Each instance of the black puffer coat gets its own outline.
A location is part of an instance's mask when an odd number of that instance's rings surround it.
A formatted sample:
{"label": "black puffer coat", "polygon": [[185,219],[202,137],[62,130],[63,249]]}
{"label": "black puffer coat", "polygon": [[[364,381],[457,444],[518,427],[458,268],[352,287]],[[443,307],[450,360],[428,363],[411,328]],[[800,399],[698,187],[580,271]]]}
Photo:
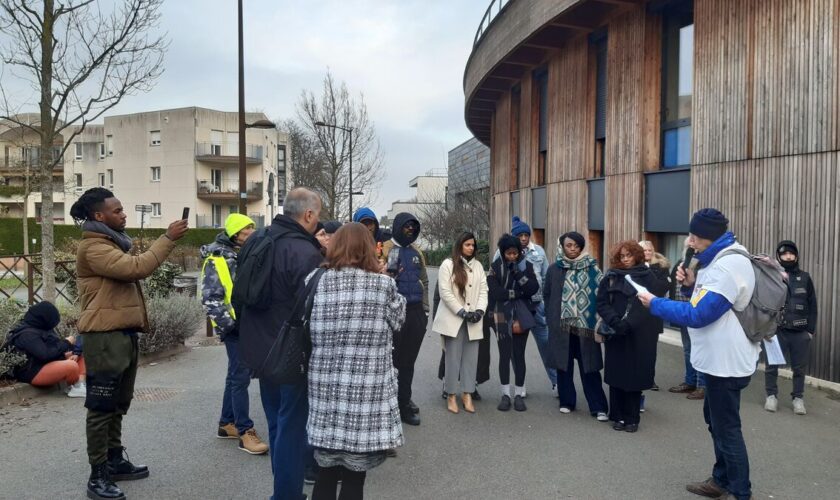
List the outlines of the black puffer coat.
{"label": "black puffer coat", "polygon": [[644,265],[640,265],[628,270],[614,269],[609,270],[600,283],[597,294],[597,311],[600,317],[619,334],[605,343],[604,379],[608,385],[627,391],[642,391],[653,387],[655,370],[658,335],[662,332],[663,326],[662,320],[652,315],[635,297],[636,292],[630,284],[626,282],[625,277],[628,273],[635,282],[645,287],[653,294],[662,298],[668,291],[668,281],[657,277],[651,269]]}
{"label": "black puffer coat", "polygon": [[7,346],[26,357],[26,362],[13,370],[12,377],[21,382],[30,383],[46,363],[65,359],[65,353],[73,350],[73,345],[58,335],[54,329],[60,323],[60,318],[57,308],[48,302],[43,302],[31,307],[27,312],[23,320],[10,331],[6,342]]}

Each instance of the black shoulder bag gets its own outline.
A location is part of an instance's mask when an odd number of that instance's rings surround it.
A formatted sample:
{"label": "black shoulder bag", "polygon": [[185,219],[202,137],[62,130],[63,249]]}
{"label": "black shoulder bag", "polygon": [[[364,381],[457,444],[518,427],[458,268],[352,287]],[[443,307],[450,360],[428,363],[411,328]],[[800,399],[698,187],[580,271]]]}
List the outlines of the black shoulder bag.
{"label": "black shoulder bag", "polygon": [[309,325],[315,295],[319,281],[326,269],[320,268],[312,277],[301,294],[296,301],[289,320],[284,322],[261,367],[257,372],[257,376],[268,381],[273,384],[293,384],[305,381],[312,349]]}

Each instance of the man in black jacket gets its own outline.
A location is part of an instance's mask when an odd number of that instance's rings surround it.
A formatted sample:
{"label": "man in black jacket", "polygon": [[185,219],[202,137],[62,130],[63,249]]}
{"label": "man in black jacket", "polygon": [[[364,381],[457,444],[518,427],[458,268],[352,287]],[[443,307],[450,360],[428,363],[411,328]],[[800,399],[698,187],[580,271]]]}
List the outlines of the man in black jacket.
{"label": "man in black jacket", "polygon": [[[314,236],[321,209],[321,200],[317,194],[305,188],[295,188],[285,197],[284,214],[275,217],[269,229],[270,234],[280,234],[274,244],[273,266],[270,286],[271,308],[260,309],[244,306],[240,314],[240,355],[244,363],[252,369],[259,369],[283,323],[289,319],[298,295],[305,288],[304,278],[321,263],[320,245]],[[260,395],[268,424],[270,452],[274,477],[274,500],[299,500],[302,495],[305,465],[309,458],[306,430],[308,407],[306,379],[296,384],[277,385],[260,378]],[[250,238],[246,246],[257,240]]]}
{"label": "man in black jacket", "polygon": [[[776,252],[777,259],[789,275],[788,284],[789,292],[783,322],[777,332],[777,338],[793,372],[793,390],[791,394],[794,413],[803,416],[806,412],[803,398],[805,381],[805,372],[809,356],[809,346],[815,331],[817,319],[817,299],[812,279],[808,273],[800,269],[798,248],[793,241],[785,240],[778,244]],[[765,374],[765,385],[767,397],[764,408],[773,413],[778,409],[777,390],[778,365],[768,365]]]}

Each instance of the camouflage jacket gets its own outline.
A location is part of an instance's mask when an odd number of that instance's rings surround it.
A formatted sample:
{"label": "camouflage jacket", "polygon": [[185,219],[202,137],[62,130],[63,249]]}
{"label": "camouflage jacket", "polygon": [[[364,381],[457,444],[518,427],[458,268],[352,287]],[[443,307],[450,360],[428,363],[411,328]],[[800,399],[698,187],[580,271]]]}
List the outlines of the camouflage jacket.
{"label": "camouflage jacket", "polygon": [[206,262],[201,279],[201,294],[202,304],[207,314],[215,324],[215,333],[224,339],[227,334],[238,335],[236,328],[236,322],[231,314],[232,306],[225,304],[225,289],[221,281],[213,260],[207,260],[212,256],[219,256],[225,259],[232,279],[235,278],[237,259],[237,248],[223,232],[218,235],[213,243],[204,245],[200,248],[200,255]]}

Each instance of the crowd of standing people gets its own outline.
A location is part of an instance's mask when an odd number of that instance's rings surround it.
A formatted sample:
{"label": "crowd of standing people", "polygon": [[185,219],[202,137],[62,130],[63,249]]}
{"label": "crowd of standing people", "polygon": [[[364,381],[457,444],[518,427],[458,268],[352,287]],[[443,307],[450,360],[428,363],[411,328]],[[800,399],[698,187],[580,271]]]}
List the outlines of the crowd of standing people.
{"label": "crowd of standing people", "polygon": [[[366,475],[405,443],[402,424],[420,425],[420,409],[412,399],[414,367],[429,321],[429,284],[425,258],[416,242],[421,230],[419,219],[408,213],[396,215],[391,235],[383,232],[370,208],[359,209],[350,223],[320,222],[321,200],[315,192],[297,187],[287,196],[284,211],[262,230],[246,215],[231,214],[217,239],[201,248],[201,301],[227,353],[228,364],[216,437],[236,440],[240,449],[252,455],[270,454],[273,477],[273,499],[301,499],[304,481],[314,482],[313,499],[353,499],[362,498]],[[715,498],[750,498],[749,461],[740,423],[740,395],[755,371],[762,343],[755,342],[741,315],[751,304],[757,281],[753,259],[729,230],[727,217],[715,209],[703,209],[692,215],[685,259],[671,267],[649,241],[621,241],[610,250],[606,273],[586,250],[586,237],[572,230],[558,237],[555,262],[549,262],[544,249],[531,240],[531,227],[515,216],[510,232],[498,239],[496,254],[485,271],[478,254],[478,240],[471,232],[460,233],[439,270],[430,332],[440,335],[442,351],[440,371],[447,411],[476,413],[477,385],[489,379],[489,341],[495,336],[498,348],[499,411],[526,411],[525,354],[529,336],[533,334],[549,384],[556,389],[561,415],[577,410],[574,376],[576,363],[589,413],[617,431],[638,432],[644,406],[643,391],[654,390],[658,338],[666,321],[681,328],[685,357],[685,379],[669,391],[704,401],[703,412],[712,440],[716,459],[709,479],[687,485],[688,492]],[[81,301],[80,338],[61,339],[54,330],[60,320],[56,307],[46,302],[32,307],[10,334],[8,344],[28,357],[16,376],[35,385],[67,383],[71,396],[85,397],[88,453],[91,470],[86,495],[97,500],[126,498],[116,481],[149,477],[148,467],[130,462],[121,441],[122,419],[131,404],[137,368],[138,336],[149,324],[139,282],[161,265],[188,228],[185,220],[176,221],[144,252],[133,256],[122,206],[112,192],[96,187],[84,193],[70,211],[84,230],[76,261]],[[789,290],[785,313],[776,336],[794,371],[793,410],[804,415],[804,372],[817,315],[814,281],[799,266],[799,251],[794,241],[780,242],[775,258],[784,270]],[[262,369],[284,326],[296,320],[303,303],[311,348],[306,375],[279,384]],[[260,438],[249,415],[248,386],[256,376],[267,423],[267,442]],[[767,411],[778,411],[777,366],[768,366],[765,377]],[[242,276],[254,278],[255,267],[261,271],[248,294],[239,294]]]}

